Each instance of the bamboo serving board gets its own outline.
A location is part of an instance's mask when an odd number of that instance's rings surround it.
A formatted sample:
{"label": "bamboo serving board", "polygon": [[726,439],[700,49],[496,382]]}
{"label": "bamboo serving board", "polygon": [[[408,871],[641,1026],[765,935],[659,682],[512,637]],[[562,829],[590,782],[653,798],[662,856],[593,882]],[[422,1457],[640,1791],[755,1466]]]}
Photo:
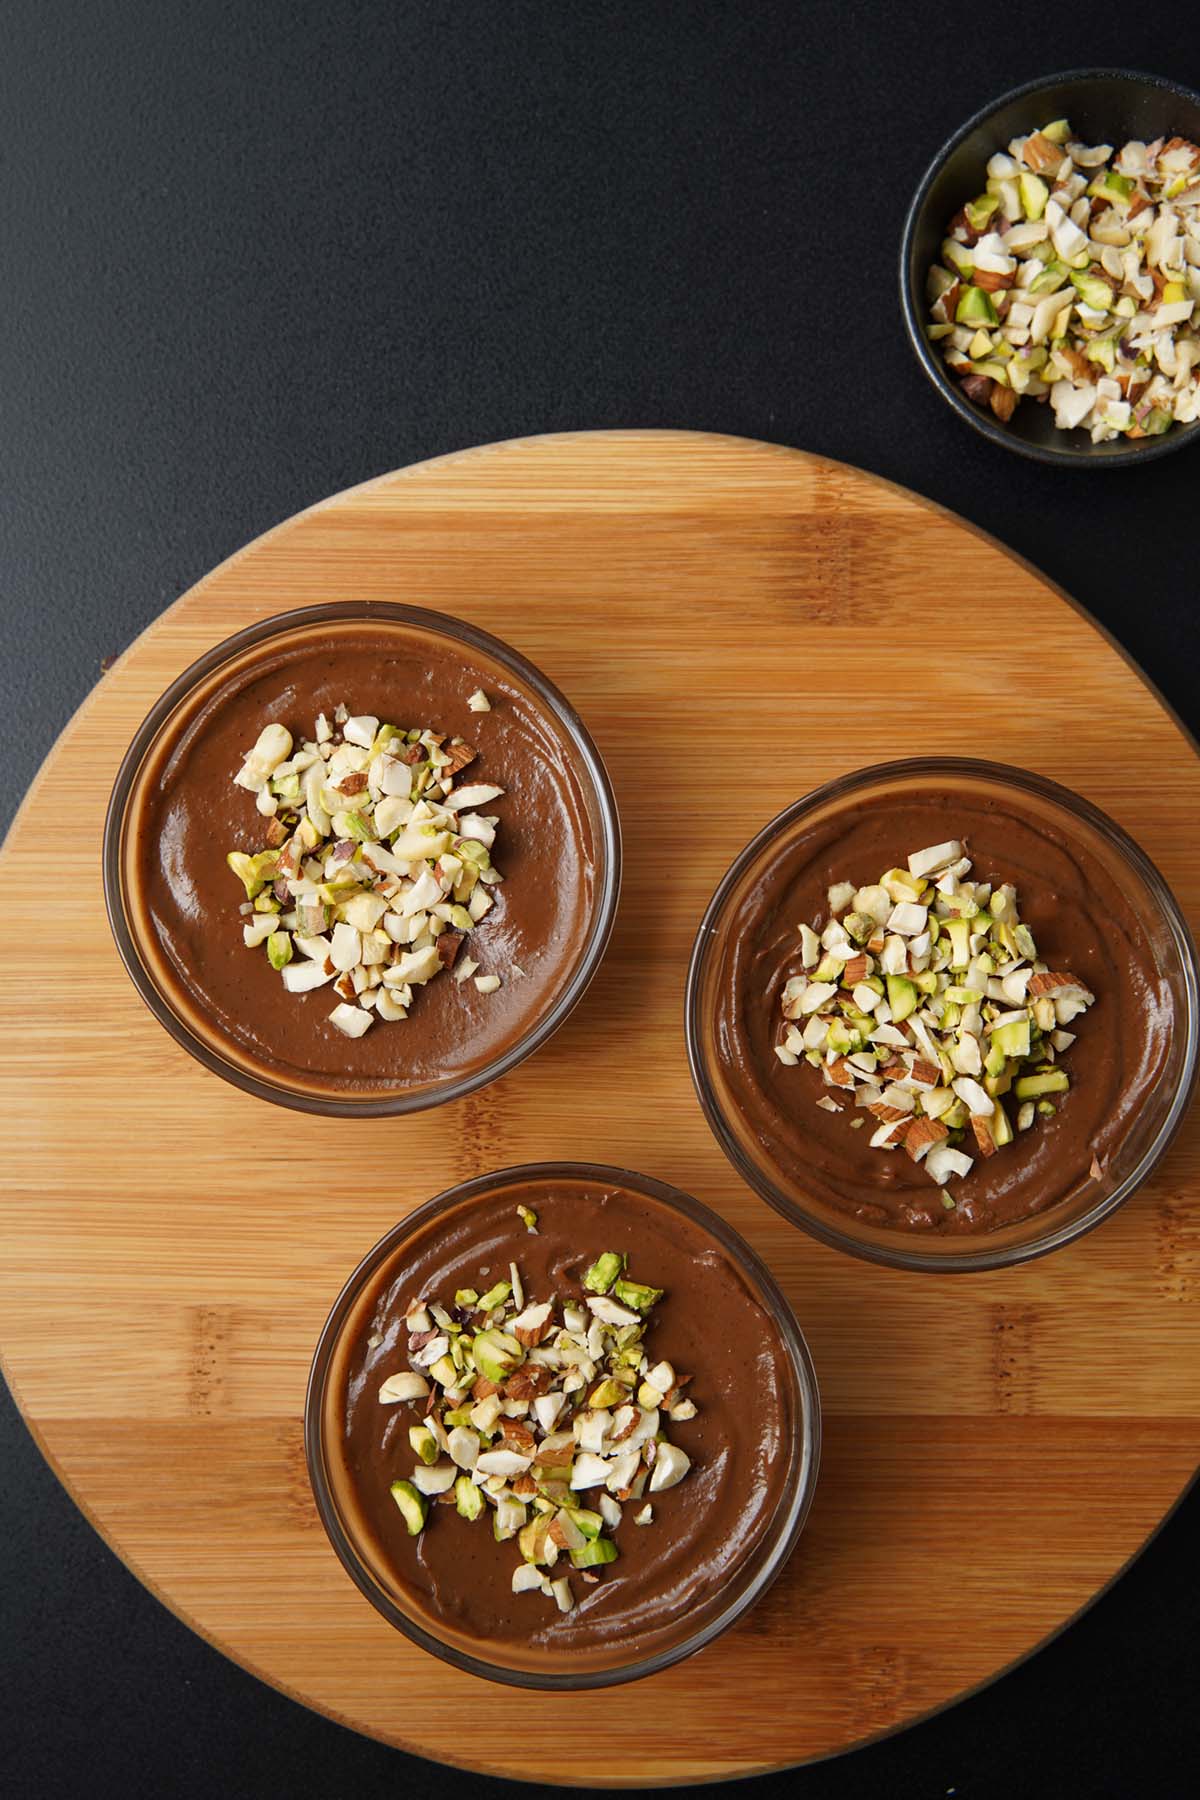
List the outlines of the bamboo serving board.
{"label": "bamboo serving board", "polygon": [[[742,1774],[825,1755],[915,1719],[1019,1660],[1090,1601],[1140,1547],[1193,1475],[1200,1442],[1200,1131],[1194,1114],[1148,1187],[1092,1237],[1014,1272],[956,1278],[885,1272],[828,1250],[785,1224],[736,1180],[692,1097],[681,1034],[684,970],[700,911],[733,855],[770,816],[813,785],[855,766],[900,755],[981,750],[1072,785],[1132,830],[1200,922],[1200,764],[1188,739],[1113,645],[1035,572],[951,516],[853,469],[762,444],[686,434],[634,432],[544,438],[479,449],[384,477],[293,519],[221,565],[150,628],[105,677],[54,748],[12,831],[0,873],[1,1052],[6,1109],[0,1328],[7,1375],[46,1455],[92,1521],[154,1593],[219,1648],[279,1688],[363,1731],[428,1757],[529,1780],[636,1785]],[[553,1158],[589,1158],[638,1168],[688,1189],[733,1220],[777,1272],[809,1339],[824,1395],[825,1457],[811,1521],[789,1568],[755,1612],[695,1660],[614,1694],[542,1696],[489,1685],[429,1659],[381,1621],[340,1569],[317,1520],[305,1473],[300,1420],[311,1350],[338,1287],[365,1250],[407,1210],[452,1183],[494,1166]],[[326,1121],[281,1111],[230,1088],[176,1048],[144,1008],[118,962],[102,909],[98,850],[105,803],[122,751],[153,700],[195,656],[248,622],[291,606],[344,597],[414,601],[472,618],[530,657],[575,700],[610,766],[624,823],[627,873],[617,927],[602,973],[555,1042],[502,1082],[457,1104],[401,1121]],[[68,1000],[29,1007],[29,970],[65,965],[39,893],[67,821],[80,853]],[[925,719],[889,698],[925,686],[929,653],[957,600],[984,595],[1001,628],[957,650]],[[733,807],[713,798],[707,743],[757,745],[752,785]],[[875,633],[887,635],[887,694],[876,690]],[[663,867],[666,818],[690,855]]]}

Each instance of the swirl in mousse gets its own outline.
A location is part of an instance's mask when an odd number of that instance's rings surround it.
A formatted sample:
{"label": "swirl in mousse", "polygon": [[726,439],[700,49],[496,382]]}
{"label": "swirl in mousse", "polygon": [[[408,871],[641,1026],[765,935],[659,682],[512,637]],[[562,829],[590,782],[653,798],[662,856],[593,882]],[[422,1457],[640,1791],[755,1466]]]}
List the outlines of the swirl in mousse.
{"label": "swirl in mousse", "polygon": [[334,1313],[310,1388],[310,1464],[333,1543],[377,1605],[420,1641],[480,1672],[535,1685],[587,1685],[629,1678],[684,1655],[728,1624],[774,1576],[799,1532],[815,1476],[818,1423],[815,1387],[802,1338],[769,1277],[731,1230],[686,1198],[631,1174],[565,1169],[514,1171],[445,1197],[375,1265]]}
{"label": "swirl in mousse", "polygon": [[122,954],[144,993],[183,1025],[185,1043],[206,1045],[215,1064],[287,1103],[402,1110],[460,1092],[515,1060],[549,1016],[573,1003],[603,950],[615,898],[620,850],[607,778],[584,730],[549,683],[503,645],[439,615],[381,607],[291,616],[201,674],[146,746],[119,819],[118,901],[135,948]]}

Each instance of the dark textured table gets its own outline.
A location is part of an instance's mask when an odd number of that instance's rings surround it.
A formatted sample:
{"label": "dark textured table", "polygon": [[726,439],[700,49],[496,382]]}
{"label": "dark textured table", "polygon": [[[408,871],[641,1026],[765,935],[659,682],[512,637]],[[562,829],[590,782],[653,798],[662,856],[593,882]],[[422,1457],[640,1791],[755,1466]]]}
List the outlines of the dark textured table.
{"label": "dark textured table", "polygon": [[[7,818],[57,732],[113,654],[214,562],[298,507],[380,471],[473,442],[572,427],[665,424],[772,438],[858,463],[936,498],[1028,555],[1113,631],[1193,729],[1200,721],[1195,626],[1199,450],[1129,473],[1048,474],[975,440],[930,393],[899,328],[894,267],[902,209],[929,154],[962,117],[1015,81],[1082,62],[1143,65],[1200,87],[1200,36],[1192,6],[1173,0],[1141,18],[1101,0],[1071,20],[1024,0],[992,13],[879,4],[424,4],[297,6],[8,0],[0,65],[0,199],[5,244],[0,369],[0,585]],[[162,1609],[97,1539],[45,1467],[6,1395],[0,1413],[1,1790],[18,1795],[476,1795],[509,1788],[405,1759],[305,1712],[225,1662]],[[1131,1571],[1055,1643],[982,1694],[886,1743],[811,1770],[750,1785],[818,1797],[1191,1794],[1200,1734],[1194,1694],[1196,1496],[1191,1495]],[[1054,687],[1031,645],[1013,645],[1029,662],[1031,703],[1054,730]]]}

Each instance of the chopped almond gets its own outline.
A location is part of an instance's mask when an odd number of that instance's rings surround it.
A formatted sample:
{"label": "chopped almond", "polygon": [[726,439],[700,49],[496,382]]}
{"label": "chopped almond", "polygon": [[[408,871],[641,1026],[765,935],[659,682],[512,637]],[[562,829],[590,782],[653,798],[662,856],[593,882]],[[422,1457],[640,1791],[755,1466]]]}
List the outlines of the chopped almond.
{"label": "chopped almond", "polygon": [[443,775],[456,774],[475,760],[477,753],[475,748],[463,741],[455,741],[444,747],[443,754],[449,758],[449,762],[442,767]]}
{"label": "chopped almond", "polygon": [[939,1120],[926,1117],[919,1117],[911,1120],[906,1129],[904,1137],[904,1147],[911,1159],[917,1162],[935,1144],[947,1138],[949,1134],[946,1126]]}
{"label": "chopped almond", "polygon": [[971,1114],[970,1122],[980,1154],[986,1158],[995,1154],[997,1147],[991,1131],[988,1119],[977,1115]]}
{"label": "chopped almond", "polygon": [[970,375],[963,378],[961,388],[967,398],[976,404],[985,405],[989,403],[992,389],[996,385],[990,377],[977,375]]}
{"label": "chopped almond", "polygon": [[910,1119],[912,1113],[881,1101],[870,1104],[866,1109],[876,1118],[882,1122],[891,1123]]}
{"label": "chopped almond", "polygon": [[451,929],[447,929],[441,933],[435,941],[435,945],[439,960],[444,969],[452,968],[466,936],[463,932]]}
{"label": "chopped almond", "polygon": [[989,400],[991,410],[1003,422],[1007,422],[1013,415],[1017,402],[1017,394],[1010,388],[1004,387],[997,383],[993,387]]}
{"label": "chopped almond", "polygon": [[534,1435],[524,1423],[518,1419],[502,1416],[497,1422],[504,1438],[505,1447],[524,1455],[532,1455],[536,1446]]}
{"label": "chopped almond", "polygon": [[1078,988],[1082,985],[1071,975],[1048,972],[1035,973],[1031,976],[1028,986],[1029,995],[1034,998],[1050,995],[1063,988]]}
{"label": "chopped almond", "polygon": [[1056,175],[1064,160],[1064,149],[1038,131],[1029,136],[1022,147],[1021,159],[1034,173]]}
{"label": "chopped almond", "polygon": [[554,1372],[547,1368],[526,1365],[514,1372],[504,1383],[503,1391],[506,1398],[511,1400],[532,1399],[549,1390],[554,1378]]}

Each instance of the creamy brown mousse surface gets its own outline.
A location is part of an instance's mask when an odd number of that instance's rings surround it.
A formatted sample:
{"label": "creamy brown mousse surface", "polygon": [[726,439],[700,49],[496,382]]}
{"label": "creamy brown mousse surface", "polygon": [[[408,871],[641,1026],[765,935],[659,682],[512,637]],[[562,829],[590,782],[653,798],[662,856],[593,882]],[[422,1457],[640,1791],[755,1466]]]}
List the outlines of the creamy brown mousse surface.
{"label": "creamy brown mousse surface", "polygon": [[[574,1180],[510,1188],[465,1206],[431,1225],[384,1275],[349,1363],[343,1451],[362,1525],[433,1630],[487,1656],[489,1643],[517,1644],[558,1657],[576,1651],[628,1663],[661,1651],[692,1632],[719,1600],[737,1568],[766,1534],[782,1495],[798,1405],[788,1351],[770,1314],[722,1246],[691,1220],[640,1193]],[[474,1523],[459,1516],[454,1506],[431,1501],[427,1525],[411,1538],[388,1490],[391,1481],[409,1477],[415,1460],[406,1436],[420,1409],[377,1401],[381,1381],[408,1366],[404,1314],[416,1298],[452,1300],[455,1289],[507,1278],[509,1261],[516,1260],[528,1301],[584,1298],[580,1279],[597,1254],[624,1251],[632,1278],[666,1289],[650,1317],[646,1351],[689,1374],[698,1415],[688,1422],[665,1422],[668,1435],[691,1458],[692,1468],[676,1487],[644,1497],[653,1504],[653,1522],[641,1527],[632,1521],[640,1505],[629,1503],[612,1535],[620,1556],[587,1585],[565,1556],[552,1574],[569,1574],[576,1604],[566,1615],[541,1593],[511,1593],[512,1574],[522,1559],[515,1541],[495,1542],[490,1508]],[[514,1211],[521,1204],[537,1212],[538,1233],[527,1233]],[[595,1491],[580,1494],[580,1505],[595,1506]]]}
{"label": "creamy brown mousse surface", "polygon": [[[878,1226],[944,1234],[988,1232],[1051,1208],[1089,1182],[1093,1157],[1104,1163],[1130,1131],[1165,1062],[1172,1021],[1171,996],[1126,892],[1085,846],[1015,799],[948,790],[873,804],[819,822],[765,870],[743,908],[741,925],[724,948],[718,983],[716,1049],[735,1104],[755,1138],[788,1179],[820,1203]],[[830,1114],[815,1105],[825,1089],[815,1068],[783,1066],[775,1055],[783,983],[801,969],[797,926],[827,916],[826,893],[834,882],[873,883],[888,867],[906,867],[909,854],[952,837],[961,839],[974,865],[971,879],[1016,885],[1020,915],[1034,935],[1041,961],[1077,976],[1096,997],[1063,1061],[1072,1085],[1055,1116],[1045,1118],[944,1190],[902,1151],[871,1149],[869,1129],[852,1130],[847,1116]],[[942,1205],[943,1190],[955,1199],[953,1211]]]}
{"label": "creamy brown mousse surface", "polygon": [[[136,842],[137,884],[176,1002],[203,1037],[215,1033],[269,1075],[308,1087],[388,1091],[451,1080],[484,1067],[530,1029],[569,980],[587,932],[595,873],[591,828],[573,753],[522,688],[447,640],[363,628],[271,648],[209,697],[177,742],[165,745],[157,785],[151,780]],[[312,736],[318,712],[332,716],[338,703],[405,728],[428,728],[464,738],[479,750],[469,780],[495,783],[506,793],[487,808],[501,819],[495,857],[505,879],[492,890],[496,905],[467,941],[467,952],[505,985],[489,995],[444,976],[419,989],[407,1021],[376,1025],[356,1041],[328,1023],[339,997],[328,987],[297,995],[287,991],[263,951],[242,944],[242,886],[226,865],[226,852],[264,848],[266,822],[233,777],[265,724],[286,724],[297,743]],[[487,714],[470,711],[467,698],[482,685],[493,706]]]}

